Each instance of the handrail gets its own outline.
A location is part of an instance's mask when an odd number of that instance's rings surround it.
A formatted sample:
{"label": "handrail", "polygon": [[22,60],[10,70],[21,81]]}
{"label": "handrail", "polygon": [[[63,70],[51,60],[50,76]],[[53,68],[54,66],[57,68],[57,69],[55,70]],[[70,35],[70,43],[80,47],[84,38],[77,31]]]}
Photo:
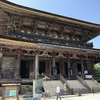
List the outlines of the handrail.
{"label": "handrail", "polygon": [[79,76],[77,74],[77,80],[88,89],[91,91],[91,89],[88,83]]}
{"label": "handrail", "polygon": [[63,84],[65,83],[67,87],[67,89],[71,92],[69,93],[73,94],[73,89],[65,79],[63,76],[60,76],[60,79]]}

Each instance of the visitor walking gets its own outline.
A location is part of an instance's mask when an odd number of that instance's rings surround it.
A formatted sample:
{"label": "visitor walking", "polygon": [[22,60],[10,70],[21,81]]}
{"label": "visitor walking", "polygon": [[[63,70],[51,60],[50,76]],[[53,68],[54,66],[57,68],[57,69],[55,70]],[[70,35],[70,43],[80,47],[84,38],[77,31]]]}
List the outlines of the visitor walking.
{"label": "visitor walking", "polygon": [[61,100],[60,93],[60,86],[59,83],[56,89],[57,96],[56,100],[58,100],[58,98]]}

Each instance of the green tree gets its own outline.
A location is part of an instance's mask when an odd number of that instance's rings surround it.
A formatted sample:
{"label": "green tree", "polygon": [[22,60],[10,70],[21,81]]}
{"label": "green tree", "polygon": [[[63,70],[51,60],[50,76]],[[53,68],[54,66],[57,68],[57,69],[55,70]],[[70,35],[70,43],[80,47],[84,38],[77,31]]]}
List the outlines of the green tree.
{"label": "green tree", "polygon": [[95,63],[94,68],[96,77],[100,78],[100,68],[97,63],[96,65]]}

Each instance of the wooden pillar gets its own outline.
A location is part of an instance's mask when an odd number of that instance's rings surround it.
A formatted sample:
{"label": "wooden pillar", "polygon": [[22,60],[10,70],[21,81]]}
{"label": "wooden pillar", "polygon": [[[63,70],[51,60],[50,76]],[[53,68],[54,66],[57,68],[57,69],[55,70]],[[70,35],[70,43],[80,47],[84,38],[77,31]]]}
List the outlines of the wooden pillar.
{"label": "wooden pillar", "polygon": [[39,76],[39,55],[36,51],[35,58],[35,78],[36,80]]}
{"label": "wooden pillar", "polygon": [[62,70],[62,74],[65,75],[65,71],[64,62],[62,62],[62,67],[61,65]]}
{"label": "wooden pillar", "polygon": [[83,59],[81,57],[81,62],[82,72],[82,76],[84,79],[84,70]]}
{"label": "wooden pillar", "polygon": [[52,58],[52,73],[54,77],[57,76],[57,70],[55,60],[55,55],[53,55]]}
{"label": "wooden pillar", "polygon": [[35,59],[33,59],[33,78],[35,78]]}
{"label": "wooden pillar", "polygon": [[34,60],[32,62],[31,60],[29,64],[30,68],[30,78],[33,79],[34,77]]}
{"label": "wooden pillar", "polygon": [[70,68],[71,70],[70,62],[70,58],[68,57],[67,61],[68,59],[68,78],[72,77],[70,75]]}
{"label": "wooden pillar", "polygon": [[91,60],[92,69],[92,73],[93,77],[95,76],[94,65],[94,59]]}
{"label": "wooden pillar", "polygon": [[48,75],[49,74],[48,71],[49,70],[48,61],[46,61],[45,64],[45,74]]}
{"label": "wooden pillar", "polygon": [[46,70],[45,74],[48,76],[51,76],[51,61],[46,61],[46,65],[45,63],[46,67],[45,65]]}
{"label": "wooden pillar", "polygon": [[52,67],[56,67],[55,62],[55,56],[53,56],[52,59]]}
{"label": "wooden pillar", "polygon": [[64,62],[60,62],[60,74],[64,75]]}
{"label": "wooden pillar", "polygon": [[2,63],[3,53],[0,53],[0,80],[2,77],[2,71],[1,73],[2,69]]}
{"label": "wooden pillar", "polygon": [[50,67],[49,75],[51,76],[52,69],[51,62],[50,60],[49,62],[49,69]]}
{"label": "wooden pillar", "polygon": [[15,78],[20,78],[20,55],[19,53],[16,59],[15,68],[15,76],[14,74]]}

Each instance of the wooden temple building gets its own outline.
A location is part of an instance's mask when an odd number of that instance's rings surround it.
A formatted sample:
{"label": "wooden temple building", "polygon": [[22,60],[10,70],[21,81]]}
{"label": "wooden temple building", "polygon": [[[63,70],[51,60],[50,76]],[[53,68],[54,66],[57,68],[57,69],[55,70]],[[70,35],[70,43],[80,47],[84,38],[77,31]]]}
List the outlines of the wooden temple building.
{"label": "wooden temple building", "polygon": [[16,79],[24,80],[24,82],[27,82],[27,80],[31,80],[35,79],[40,78],[45,75],[46,75],[52,78],[53,77],[59,77],[59,75],[63,75],[65,77],[70,79],[72,78],[76,78],[76,76],[80,74],[84,78],[86,73],[95,77],[94,68],[94,64],[100,62],[100,49],[94,49],[93,47],[93,43],[88,43],[88,41],[94,38],[99,35],[100,35],[100,25],[71,18],[46,12],[33,9],[15,4],[5,0],[0,0],[0,76],[0,80],[11,79]]}

